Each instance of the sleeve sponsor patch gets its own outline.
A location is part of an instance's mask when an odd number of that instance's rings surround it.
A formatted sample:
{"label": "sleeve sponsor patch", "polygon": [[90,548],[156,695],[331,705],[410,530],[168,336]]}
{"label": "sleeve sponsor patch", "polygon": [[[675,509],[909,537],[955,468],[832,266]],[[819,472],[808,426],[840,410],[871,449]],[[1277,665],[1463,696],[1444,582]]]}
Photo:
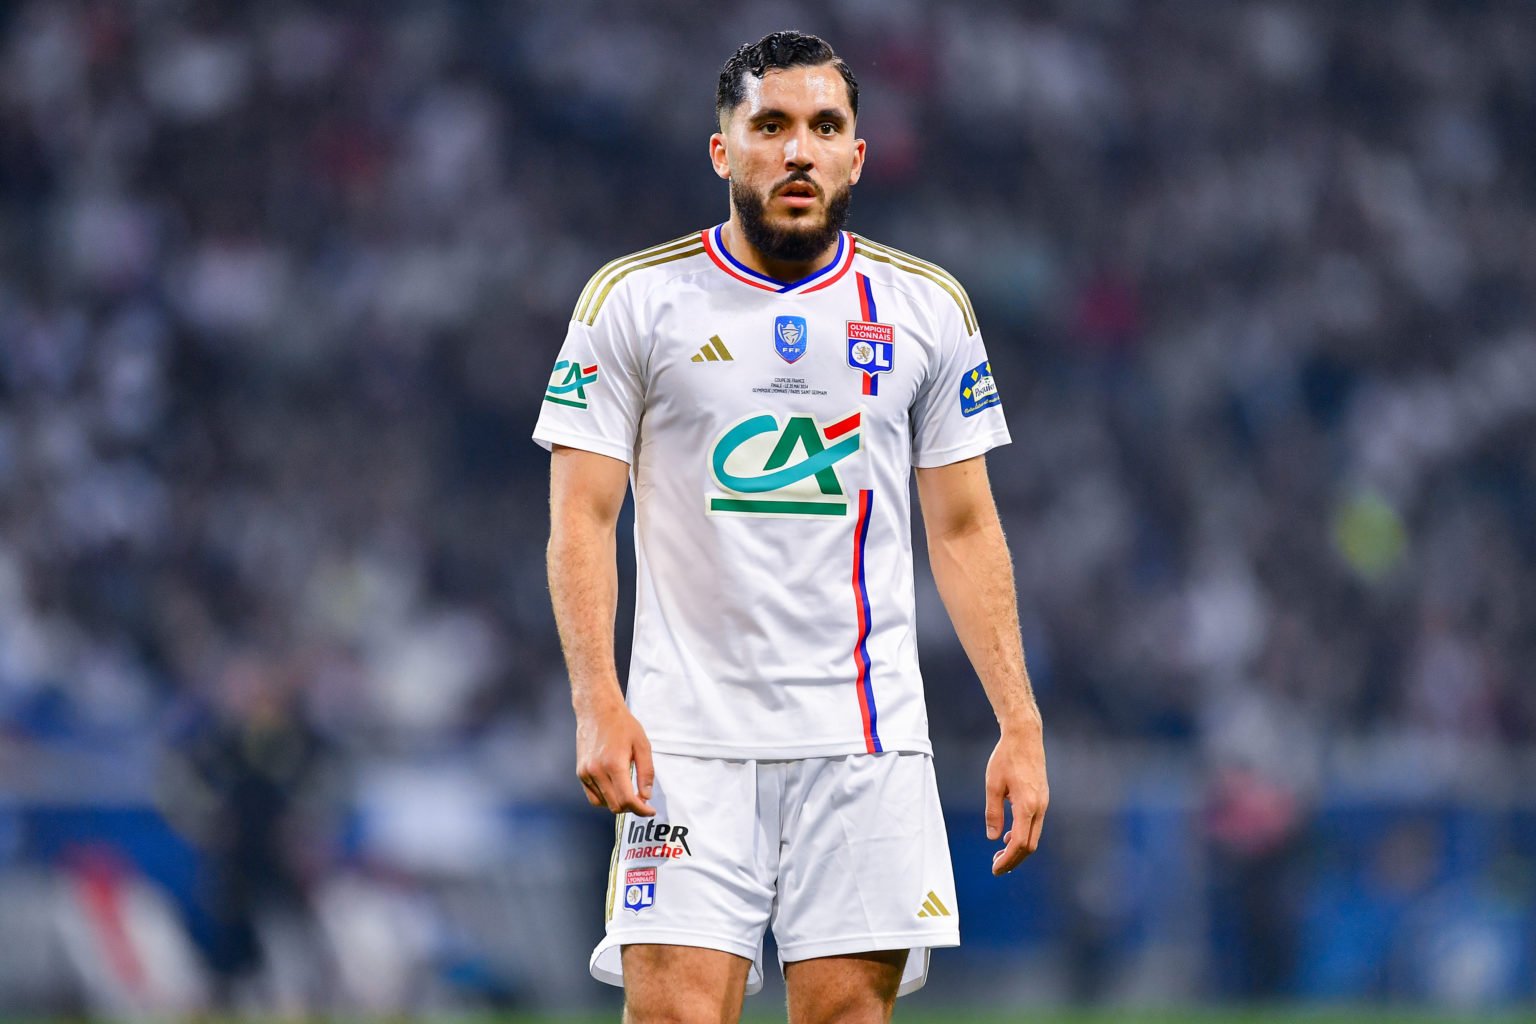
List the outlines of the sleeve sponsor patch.
{"label": "sleeve sponsor patch", "polygon": [[545,392],[544,401],[560,405],[581,409],[588,408],[587,388],[598,380],[598,366],[595,362],[584,366],[580,361],[560,360],[555,365]]}
{"label": "sleeve sponsor patch", "polygon": [[970,417],[990,407],[1000,405],[1000,398],[995,381],[992,375],[989,361],[985,361],[963,373],[960,383],[960,410],[963,416]]}

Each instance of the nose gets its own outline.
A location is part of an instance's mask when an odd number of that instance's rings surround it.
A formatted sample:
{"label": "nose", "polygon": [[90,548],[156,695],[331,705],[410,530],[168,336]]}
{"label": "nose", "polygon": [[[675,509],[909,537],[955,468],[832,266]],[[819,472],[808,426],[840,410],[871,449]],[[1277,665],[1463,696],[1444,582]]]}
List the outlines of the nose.
{"label": "nose", "polygon": [[789,138],[785,141],[784,160],[786,169],[803,171],[808,170],[813,166],[813,159],[811,155],[811,148],[808,144],[810,134],[808,129],[802,126],[789,134]]}

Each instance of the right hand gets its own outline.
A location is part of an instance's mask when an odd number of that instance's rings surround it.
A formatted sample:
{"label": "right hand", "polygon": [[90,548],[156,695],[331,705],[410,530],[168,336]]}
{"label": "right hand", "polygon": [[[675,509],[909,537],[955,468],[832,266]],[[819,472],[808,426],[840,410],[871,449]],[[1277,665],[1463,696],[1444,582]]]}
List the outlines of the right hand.
{"label": "right hand", "polygon": [[652,791],[654,772],[651,747],[642,726],[625,705],[621,704],[605,710],[580,716],[577,727],[577,773],[591,806],[605,807],[615,814],[628,811],[644,817],[653,817],[656,812],[648,802]]}

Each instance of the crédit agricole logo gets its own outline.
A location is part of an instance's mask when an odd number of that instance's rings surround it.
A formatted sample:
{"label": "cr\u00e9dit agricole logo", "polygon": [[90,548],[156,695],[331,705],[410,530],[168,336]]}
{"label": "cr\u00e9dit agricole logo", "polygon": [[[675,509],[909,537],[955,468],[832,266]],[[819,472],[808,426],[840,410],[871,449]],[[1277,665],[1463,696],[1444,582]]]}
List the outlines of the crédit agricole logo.
{"label": "cr\u00e9dit agricole logo", "polygon": [[598,380],[598,366],[595,362],[584,367],[579,361],[560,360],[555,365],[545,392],[544,401],[580,409],[588,409],[587,387]]}
{"label": "cr\u00e9dit agricole logo", "polygon": [[715,484],[724,492],[708,497],[708,514],[798,518],[847,515],[849,502],[837,472],[838,464],[861,450],[861,412],[856,412],[823,426],[810,415],[790,415],[782,423],[772,413],[757,413],[733,424],[715,441],[710,453],[710,471]]}

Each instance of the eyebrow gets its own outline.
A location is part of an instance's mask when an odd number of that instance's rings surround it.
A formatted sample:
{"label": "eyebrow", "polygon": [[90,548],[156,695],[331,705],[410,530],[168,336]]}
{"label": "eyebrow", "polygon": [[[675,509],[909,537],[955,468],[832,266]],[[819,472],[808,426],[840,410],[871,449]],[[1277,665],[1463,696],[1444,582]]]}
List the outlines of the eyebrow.
{"label": "eyebrow", "polygon": [[[813,123],[832,122],[841,128],[848,124],[848,117],[844,112],[836,108],[825,108],[812,115],[810,119]],[[785,111],[773,108],[758,110],[748,121],[754,125],[773,120],[792,120],[791,116]]]}

